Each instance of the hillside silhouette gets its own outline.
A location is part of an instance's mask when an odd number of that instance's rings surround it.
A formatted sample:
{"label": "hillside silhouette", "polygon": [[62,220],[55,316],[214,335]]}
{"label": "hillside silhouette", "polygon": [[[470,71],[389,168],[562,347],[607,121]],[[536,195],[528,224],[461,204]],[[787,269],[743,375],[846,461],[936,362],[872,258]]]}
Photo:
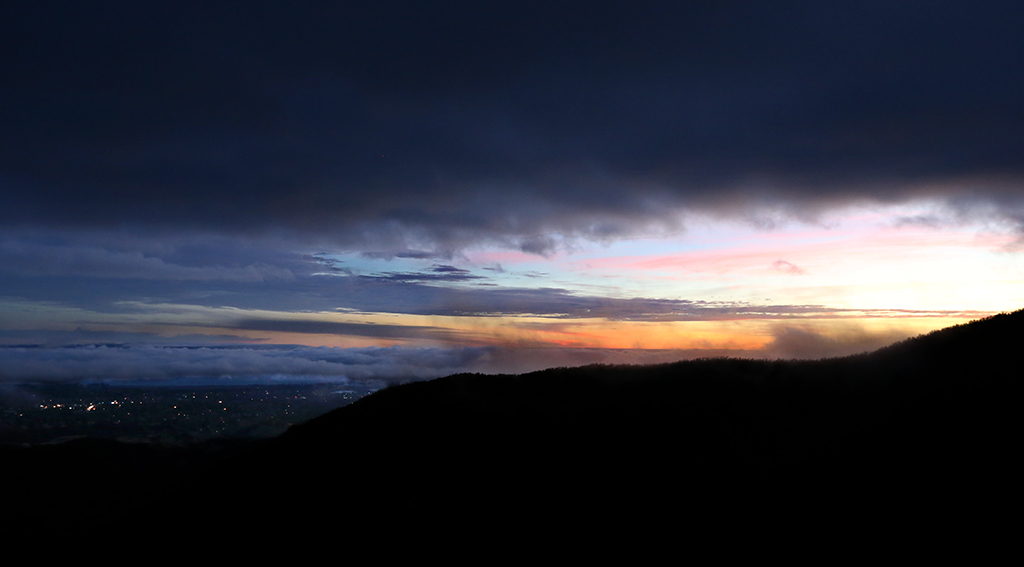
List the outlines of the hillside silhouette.
{"label": "hillside silhouette", "polygon": [[271,533],[278,540],[344,536],[429,545],[453,539],[555,541],[575,532],[633,538],[696,538],[859,528],[894,533],[913,528],[949,529],[979,525],[1015,507],[1021,395],[1018,346],[1024,335],[1024,310],[932,332],[867,354],[815,361],[709,359],[650,366],[591,366],[553,369],[522,375],[461,375],[393,386],[303,424],[270,441],[232,450],[228,457],[206,458],[179,483],[165,483],[153,496],[100,527],[136,538],[203,537],[227,525],[242,533]]}

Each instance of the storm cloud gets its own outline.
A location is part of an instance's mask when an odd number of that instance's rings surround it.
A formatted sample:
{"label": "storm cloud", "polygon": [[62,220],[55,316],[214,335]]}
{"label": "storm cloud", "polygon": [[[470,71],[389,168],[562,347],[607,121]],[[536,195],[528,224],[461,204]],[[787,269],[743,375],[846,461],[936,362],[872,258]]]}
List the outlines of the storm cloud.
{"label": "storm cloud", "polygon": [[54,6],[7,1],[0,10],[0,101],[0,221],[6,226],[97,227],[138,226],[237,234],[283,231],[373,253],[413,250],[446,255],[480,241],[543,255],[580,238],[598,240],[679,231],[683,210],[765,219],[752,211],[769,206],[783,217],[810,218],[832,206],[861,201],[895,202],[930,196],[961,212],[989,205],[993,215],[1017,226],[1023,217],[1022,176],[1024,64],[1024,8],[1016,2],[629,2],[429,2],[388,1],[332,3],[106,1]]}
{"label": "storm cloud", "polygon": [[[0,321],[4,380],[247,375],[430,377],[456,371],[526,370],[588,362],[648,362],[719,353],[805,357],[851,352],[934,324],[988,314],[1019,300],[1017,270],[1007,258],[1024,248],[1024,33],[1024,6],[1016,2],[674,2],[394,0],[290,3],[261,0],[51,3],[15,0],[0,4]],[[831,235],[785,233],[792,227],[831,231],[834,218],[855,220]],[[275,341],[356,348],[251,346]],[[839,323],[872,319],[863,332]],[[913,278],[895,277],[915,260]]]}

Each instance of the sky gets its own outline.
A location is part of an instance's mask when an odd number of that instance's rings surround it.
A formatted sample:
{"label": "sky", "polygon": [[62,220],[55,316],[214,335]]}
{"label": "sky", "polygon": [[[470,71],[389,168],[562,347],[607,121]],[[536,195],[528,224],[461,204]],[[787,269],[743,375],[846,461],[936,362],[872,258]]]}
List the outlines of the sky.
{"label": "sky", "polygon": [[1024,307],[1024,38],[1024,5],[1018,2],[952,1],[607,2],[603,1],[423,2],[110,1],[55,3],[10,0],[0,10],[0,383],[48,380],[411,380],[462,372],[519,372],[592,363],[653,363],[700,357],[819,358],[863,352],[942,327]]}

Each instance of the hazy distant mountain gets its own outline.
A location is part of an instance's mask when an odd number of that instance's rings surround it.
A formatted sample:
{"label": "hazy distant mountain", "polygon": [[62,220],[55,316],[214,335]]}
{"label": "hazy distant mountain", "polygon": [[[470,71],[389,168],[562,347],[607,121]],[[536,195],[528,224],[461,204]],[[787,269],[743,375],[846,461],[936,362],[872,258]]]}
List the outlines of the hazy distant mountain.
{"label": "hazy distant mountain", "polygon": [[460,375],[391,387],[292,429],[278,439],[214,462],[196,480],[129,515],[112,530],[142,529],[134,535],[194,534],[226,525],[246,533],[271,532],[275,538],[374,537],[424,545],[442,538],[557,540],[577,531],[649,538],[708,537],[796,530],[873,529],[974,526],[1015,505],[1009,488],[1017,482],[1021,399],[1018,344],[1024,337],[1024,310],[930,333],[868,354],[820,361],[765,361],[709,359],[654,366],[594,366],[554,369],[517,376]]}

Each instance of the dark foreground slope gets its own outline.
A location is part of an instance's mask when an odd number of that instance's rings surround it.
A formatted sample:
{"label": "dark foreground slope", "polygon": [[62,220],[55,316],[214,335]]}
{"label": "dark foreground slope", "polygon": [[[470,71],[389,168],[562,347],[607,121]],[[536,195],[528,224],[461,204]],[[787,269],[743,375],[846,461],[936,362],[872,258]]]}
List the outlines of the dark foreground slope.
{"label": "dark foreground slope", "polygon": [[462,375],[392,387],[292,429],[274,441],[224,460],[207,474],[127,514],[107,529],[132,537],[220,539],[227,533],[253,534],[251,543],[298,541],[368,542],[388,546],[450,545],[454,541],[554,541],[572,534],[664,540],[779,534],[800,538],[820,530],[877,536],[925,527],[945,533],[983,525],[992,538],[1007,524],[993,520],[1016,506],[1021,396],[1018,344],[1024,336],[1023,310],[932,333],[866,355],[812,362],[715,359],[645,367],[596,366],[550,370],[519,376]]}

